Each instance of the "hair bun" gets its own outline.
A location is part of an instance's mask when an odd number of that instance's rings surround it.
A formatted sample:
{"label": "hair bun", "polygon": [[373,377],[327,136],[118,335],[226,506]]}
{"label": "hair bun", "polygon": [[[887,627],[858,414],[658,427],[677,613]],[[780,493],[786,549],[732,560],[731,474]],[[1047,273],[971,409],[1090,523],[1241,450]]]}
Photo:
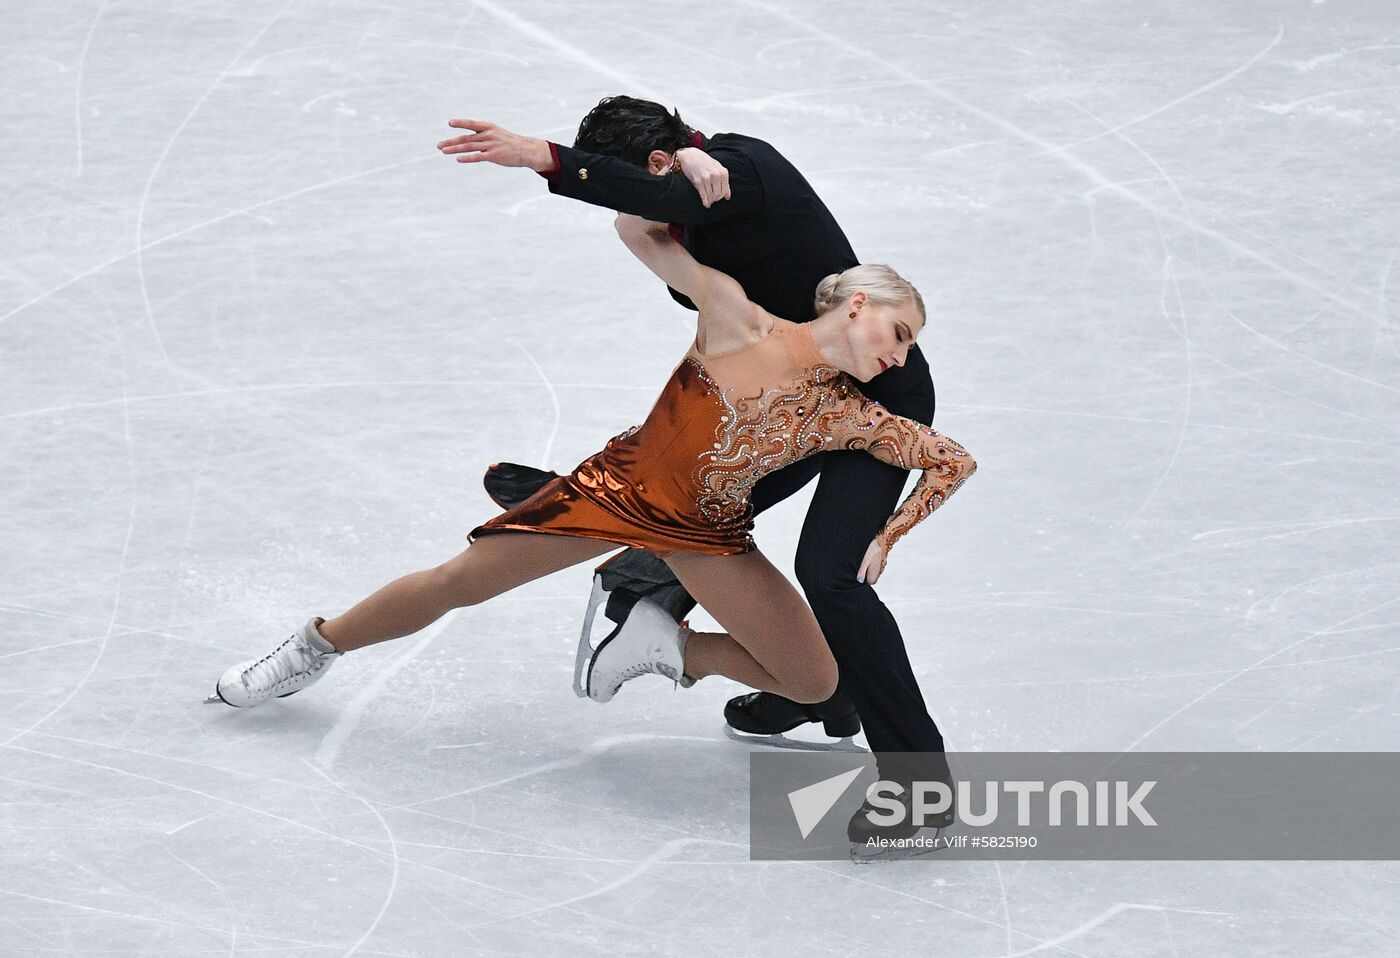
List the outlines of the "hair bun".
{"label": "hair bun", "polygon": [[859,264],[842,272],[828,275],[819,282],[814,295],[815,314],[820,315],[839,306],[849,297],[858,292],[865,292],[870,302],[893,306],[908,304],[916,308],[922,321],[926,321],[926,312],[922,296],[916,288],[891,268],[882,264]]}
{"label": "hair bun", "polygon": [[836,306],[843,298],[839,293],[843,273],[834,273],[826,276],[819,283],[816,289],[815,298],[816,313],[820,314]]}

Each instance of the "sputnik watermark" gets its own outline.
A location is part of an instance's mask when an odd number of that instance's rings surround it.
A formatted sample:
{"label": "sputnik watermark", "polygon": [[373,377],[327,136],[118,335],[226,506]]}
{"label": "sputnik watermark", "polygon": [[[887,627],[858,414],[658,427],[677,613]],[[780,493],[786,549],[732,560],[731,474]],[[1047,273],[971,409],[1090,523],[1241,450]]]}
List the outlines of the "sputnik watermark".
{"label": "sputnik watermark", "polygon": [[[971,811],[973,782],[963,780],[956,782],[957,797],[956,819],[966,825],[980,827],[997,823],[1000,813],[999,795],[1004,792],[1016,797],[1016,826],[1031,826],[1034,797],[1044,795],[1048,822],[1051,827],[1064,823],[1064,806],[1071,802],[1076,826],[1125,826],[1131,824],[1129,815],[1139,824],[1152,827],[1158,824],[1142,803],[1156,783],[1155,779],[1142,782],[1129,794],[1132,782],[1122,780],[1085,782],[1074,780],[1060,780],[1053,782],[1022,780],[982,782],[982,813]],[[908,790],[898,783],[881,780],[867,788],[866,799],[873,807],[865,816],[876,826],[894,826],[905,822],[907,816],[912,816],[912,823],[921,827],[941,821],[953,807],[953,789],[945,781],[915,782]],[[848,774],[851,780],[857,776],[858,769]],[[902,798],[907,792],[911,793],[908,803]],[[832,805],[840,797],[839,793],[831,799]],[[1090,784],[1094,801],[1090,802]]]}
{"label": "sputnik watermark", "polygon": [[1400,834],[1391,799],[1400,792],[1400,753],[883,753],[855,758],[848,753],[796,753],[756,752],[750,755],[750,856],[762,860],[836,860],[856,857],[856,848],[936,850],[938,854],[910,856],[939,861],[995,858],[1053,860],[1400,860]]}
{"label": "sputnik watermark", "polygon": [[859,767],[788,793],[789,804],[803,839],[807,838],[864,769]]}

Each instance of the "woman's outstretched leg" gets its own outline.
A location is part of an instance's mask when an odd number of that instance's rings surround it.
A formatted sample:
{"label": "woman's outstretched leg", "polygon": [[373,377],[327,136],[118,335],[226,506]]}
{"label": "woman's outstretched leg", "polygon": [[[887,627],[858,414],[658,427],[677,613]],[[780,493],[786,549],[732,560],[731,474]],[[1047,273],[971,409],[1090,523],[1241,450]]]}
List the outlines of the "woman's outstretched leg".
{"label": "woman's outstretched leg", "polygon": [[620,547],[597,540],[534,533],[506,532],[478,537],[468,549],[439,566],[406,575],[391,582],[344,613],[319,625],[320,634],[338,651],[344,652],[417,632],[454,608],[478,604],[529,582]]}
{"label": "woman's outstretched leg", "polygon": [[759,690],[772,692],[801,703],[823,702],[835,692],[838,675],[836,663],[810,608],[790,582],[758,551],[735,556],[716,556],[678,552],[665,558],[686,590],[726,629],[726,633],[692,633],[685,646],[685,674],[694,679],[717,673]]}
{"label": "woman's outstretched leg", "polygon": [[330,622],[315,617],[269,654],[233,666],[221,676],[210,699],[245,709],[300,691],[318,680],[342,653],[418,631],[456,607],[476,604],[540,577],[593,558],[615,547],[602,541],[540,534],[511,532],[480,537],[467,550],[442,565],[396,579]]}

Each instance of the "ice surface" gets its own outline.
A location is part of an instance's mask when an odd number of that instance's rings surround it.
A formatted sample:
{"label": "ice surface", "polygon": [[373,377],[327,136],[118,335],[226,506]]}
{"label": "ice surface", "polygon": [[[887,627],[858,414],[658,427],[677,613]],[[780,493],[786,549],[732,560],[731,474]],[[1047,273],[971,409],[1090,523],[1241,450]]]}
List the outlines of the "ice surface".
{"label": "ice surface", "polygon": [[[867,261],[889,261],[922,287],[933,316],[924,340],[941,398],[936,423],[975,452],[982,471],[951,505],[901,544],[879,589],[903,625],[924,692],[951,748],[993,750],[1383,750],[1397,747],[1397,497],[1400,16],[1392,3],[754,3],[120,2],[10,4],[0,16],[0,450],[0,953],[7,955],[990,955],[1385,954],[1400,926],[1394,865],[1363,863],[966,863],[879,867],[747,863],[746,751],[719,735],[721,703],[737,688],[715,679],[687,692],[638,681],[604,709],[570,693],[571,640],[587,593],[587,570],[573,570],[341,663],[326,684],[249,714],[199,704],[224,666],[273,644],[311,613],[334,614],[393,576],[449,558],[491,510],[478,477],[496,459],[569,466],[643,414],[690,337],[689,319],[612,237],[607,213],[550,196],[531,172],[454,164],[433,150],[451,116],[480,116],[564,142],[593,101],[623,91],[663,97],[703,131],[740,130],[773,141],[809,175]],[[765,551],[789,564],[805,502],[793,501],[759,522]]]}

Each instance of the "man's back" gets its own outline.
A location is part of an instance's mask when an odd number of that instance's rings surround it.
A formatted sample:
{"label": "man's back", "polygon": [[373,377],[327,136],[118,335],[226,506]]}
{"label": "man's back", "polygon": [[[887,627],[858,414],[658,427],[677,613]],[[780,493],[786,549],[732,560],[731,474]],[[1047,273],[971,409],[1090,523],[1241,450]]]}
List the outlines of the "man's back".
{"label": "man's back", "polygon": [[752,300],[773,314],[797,323],[812,320],[815,286],[826,276],[859,264],[843,231],[806,179],[779,151],[765,141],[739,134],[721,132],[705,141],[702,147],[730,170],[731,182],[738,172],[752,170],[761,188],[761,202],[757,209],[684,228],[684,244],[697,260],[738,280]]}
{"label": "man's back", "polygon": [[[800,172],[774,147],[760,139],[724,132],[707,139],[696,134],[696,143],[729,170],[732,198],[704,207],[694,189],[680,175],[657,176],[622,159],[555,144],[553,148],[558,168],[545,174],[554,193],[683,228],[683,243],[697,260],[738,280],[750,298],[775,315],[798,323],[812,320],[816,285],[826,275],[842,271],[859,263],[839,224]],[[695,308],[686,298],[672,291],[678,303]]]}

